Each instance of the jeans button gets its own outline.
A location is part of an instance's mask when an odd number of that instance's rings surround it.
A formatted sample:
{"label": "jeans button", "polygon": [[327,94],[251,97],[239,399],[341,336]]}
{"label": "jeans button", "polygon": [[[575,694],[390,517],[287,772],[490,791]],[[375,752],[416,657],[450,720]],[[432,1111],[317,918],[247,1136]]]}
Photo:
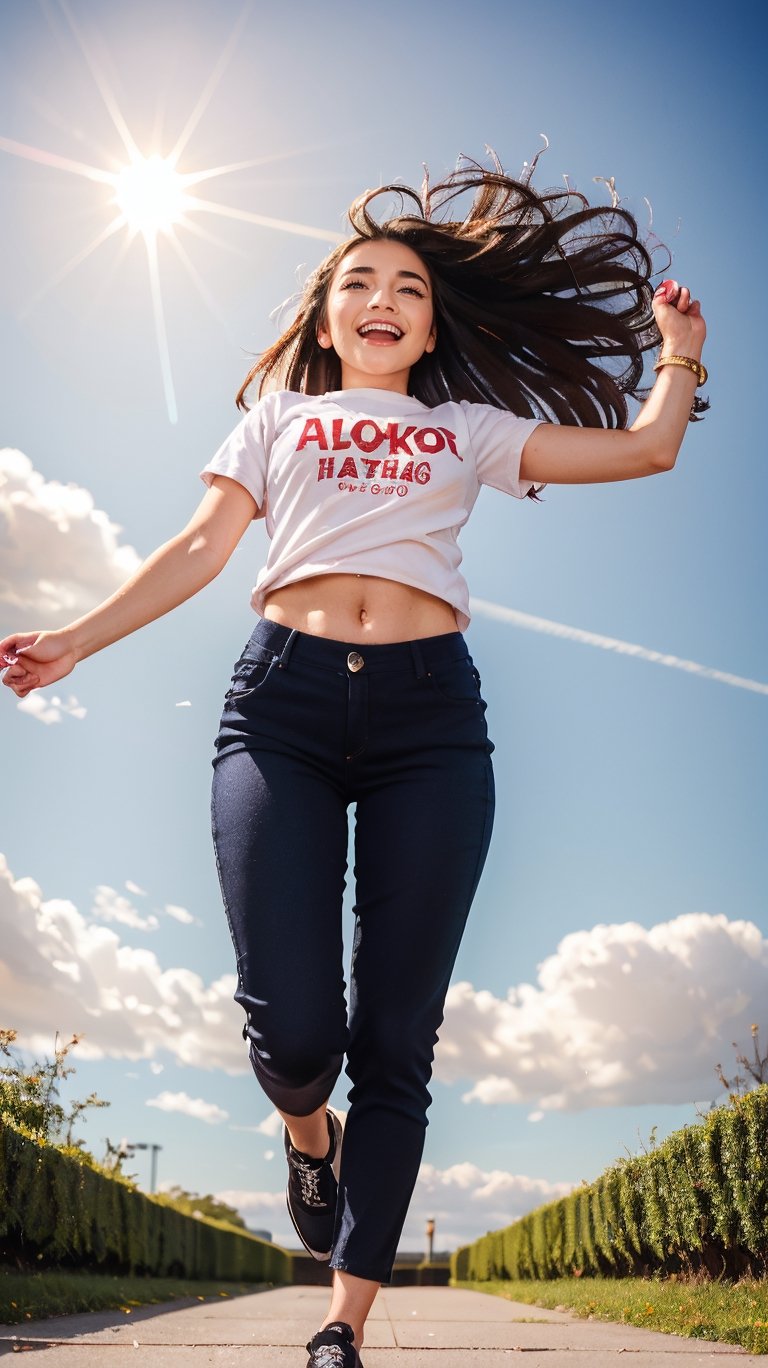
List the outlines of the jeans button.
{"label": "jeans button", "polygon": [[348,669],[352,672],[357,672],[363,668],[365,662],[363,657],[357,652],[354,651],[349,653],[347,660]]}

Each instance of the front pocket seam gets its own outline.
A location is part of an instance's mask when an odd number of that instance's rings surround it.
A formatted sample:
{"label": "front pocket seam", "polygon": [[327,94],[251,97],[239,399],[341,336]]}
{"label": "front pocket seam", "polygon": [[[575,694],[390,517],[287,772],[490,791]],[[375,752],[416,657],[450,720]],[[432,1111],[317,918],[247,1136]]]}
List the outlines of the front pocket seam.
{"label": "front pocket seam", "polygon": [[[233,673],[232,682],[225,695],[225,702],[235,699],[240,699],[261,688],[277,665],[278,661],[277,656],[269,661],[264,660],[251,662],[246,669],[244,665],[237,668]],[[251,682],[257,671],[263,669],[263,676],[255,682]]]}
{"label": "front pocket seam", "polygon": [[475,667],[470,665],[469,670],[475,684],[475,694],[453,695],[446,692],[440,685],[434,671],[427,670],[427,676],[433,690],[438,696],[446,701],[457,703],[473,703],[478,704],[482,703],[481,686],[479,675]]}

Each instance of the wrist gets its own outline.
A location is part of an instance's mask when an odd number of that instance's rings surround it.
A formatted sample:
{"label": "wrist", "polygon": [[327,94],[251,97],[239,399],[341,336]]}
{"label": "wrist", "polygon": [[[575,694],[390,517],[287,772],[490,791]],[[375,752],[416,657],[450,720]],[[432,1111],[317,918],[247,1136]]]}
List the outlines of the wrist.
{"label": "wrist", "polygon": [[56,638],[62,647],[63,652],[72,653],[78,663],[90,653],[76,622],[49,634]]}
{"label": "wrist", "polygon": [[657,359],[672,355],[683,355],[700,362],[703,345],[699,343],[693,343],[689,340],[685,341],[677,341],[670,337],[663,337]]}
{"label": "wrist", "polygon": [[708,373],[706,368],[700,360],[684,353],[667,352],[663,348],[654,366],[654,371],[658,373],[663,370],[671,370],[680,368],[695,377],[697,389],[705,384],[708,378]]}

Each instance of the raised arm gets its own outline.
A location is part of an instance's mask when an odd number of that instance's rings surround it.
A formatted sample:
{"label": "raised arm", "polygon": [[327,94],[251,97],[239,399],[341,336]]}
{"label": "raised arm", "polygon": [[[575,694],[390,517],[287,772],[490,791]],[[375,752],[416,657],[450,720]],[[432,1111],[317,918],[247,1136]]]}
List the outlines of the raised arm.
{"label": "raised arm", "polygon": [[[656,382],[631,427],[625,430],[575,427],[546,423],[534,429],[523,449],[520,470],[521,479],[552,484],[592,483],[631,479],[672,469],[686,431],[698,380],[694,372],[678,365],[666,365],[657,372]],[[662,338],[661,356],[683,355],[699,362],[707,331],[698,300],[693,300],[687,287],[678,288],[677,282],[664,282],[654,296],[653,309]],[[665,286],[673,286],[675,303],[668,303]]]}
{"label": "raised arm", "polygon": [[77,663],[168,612],[198,592],[215,577],[225,565],[258,510],[251,493],[234,480],[217,474],[184,530],[154,551],[131,577],[109,599],[64,628],[54,631],[16,633],[0,641],[0,669],[11,661],[1,681],[22,698],[33,689],[49,685],[69,674]]}

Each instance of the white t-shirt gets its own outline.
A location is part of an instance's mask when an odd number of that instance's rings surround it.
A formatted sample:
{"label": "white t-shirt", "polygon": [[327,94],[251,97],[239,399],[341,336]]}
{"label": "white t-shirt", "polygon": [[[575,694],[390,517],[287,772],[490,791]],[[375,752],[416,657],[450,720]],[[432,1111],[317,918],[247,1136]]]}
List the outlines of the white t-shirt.
{"label": "white t-shirt", "polygon": [[519,478],[520,459],[526,439],[541,420],[521,418],[491,405],[449,401],[432,409],[415,398],[376,388],[357,388],[313,396],[291,391],[267,392],[243,418],[199,475],[209,487],[216,473],[235,479],[253,495],[271,541],[267,560],[250,595],[252,608],[263,616],[265,594],[278,587],[319,574],[352,573],[382,577],[421,589],[448,602],[454,609],[459,630],[464,631],[469,623],[469,591],[459,568],[462,556],[456,540],[484,483],[522,499],[533,486]]}

